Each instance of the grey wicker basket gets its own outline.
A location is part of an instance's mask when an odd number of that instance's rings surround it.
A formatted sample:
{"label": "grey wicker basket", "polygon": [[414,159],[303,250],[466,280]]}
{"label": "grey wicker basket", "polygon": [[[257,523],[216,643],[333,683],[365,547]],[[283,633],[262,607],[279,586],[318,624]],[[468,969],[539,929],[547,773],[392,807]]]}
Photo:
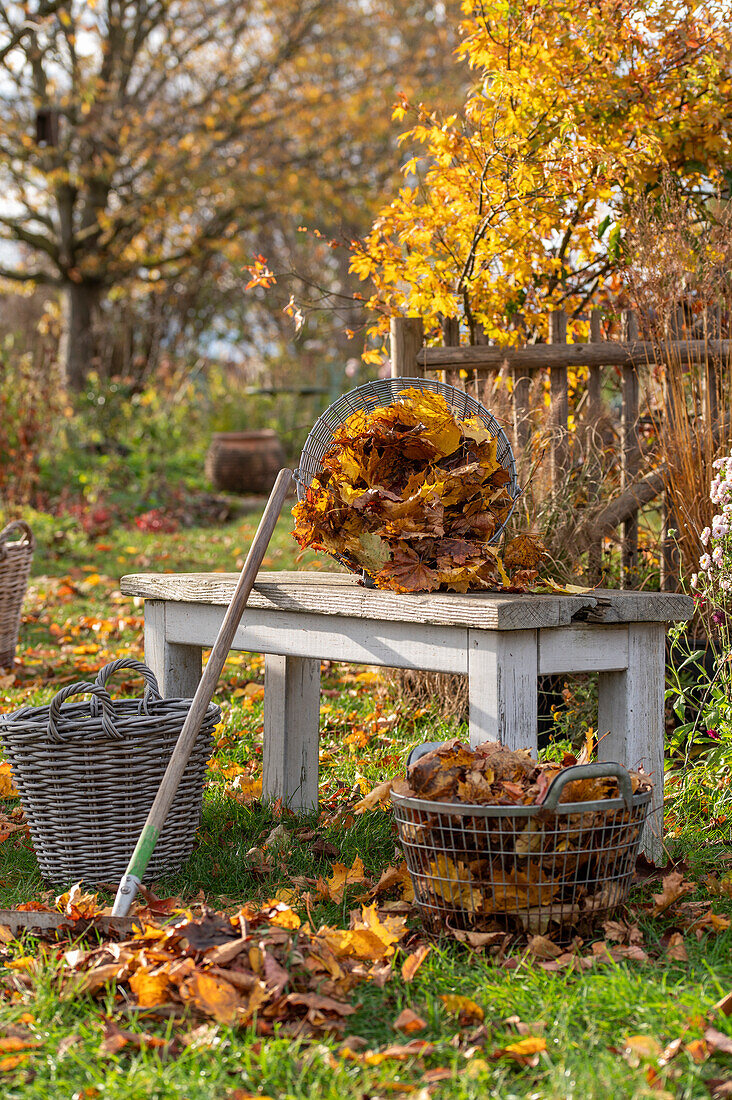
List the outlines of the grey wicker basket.
{"label": "grey wicker basket", "polygon": [[[321,467],[323,456],[331,444],[335,432],[352,413],[361,410],[368,412],[397,403],[401,392],[413,387],[441,394],[455,415],[461,419],[478,417],[497,440],[497,460],[509,474],[510,480],[507,489],[514,503],[520,493],[514,456],[509,440],[498,422],[482,404],[470,395],[450,385],[432,379],[399,377],[379,380],[367,383],[341,396],[316,421],[304,445],[299,466],[295,471],[298,499],[303,500],[308,486]],[[503,523],[494,533],[489,542],[498,542],[513,509],[513,505]]]}
{"label": "grey wicker basket", "polygon": [[[8,524],[0,533],[0,668],[9,668],[13,664],[17,645],[23,601],[26,593],[35,543],[31,529],[25,521],[17,520]],[[11,542],[11,536],[21,536]]]}
{"label": "grey wicker basket", "polygon": [[[48,706],[28,707],[0,717],[0,737],[27,817],[42,876],[52,883],[67,884],[79,878],[94,884],[112,884],[124,873],[189,710],[190,699],[161,698],[155,676],[143,663],[124,657],[101,668],[94,683],[80,681],[59,691]],[[146,873],[148,878],[175,872],[190,855],[201,815],[204,776],[212,748],[212,733],[221,716],[218,706],[209,704],[197,741]],[[143,699],[112,700],[104,684],[119,669],[131,669],[143,675],[146,685]],[[65,703],[72,696],[89,693],[93,697],[87,702]]]}
{"label": "grey wicker basket", "polygon": [[[432,930],[497,928],[543,934],[551,930],[566,938],[573,930],[606,918],[628,897],[652,791],[633,792],[628,771],[616,762],[569,766],[556,777],[541,805],[475,805],[424,800],[391,793],[394,816],[420,913]],[[591,802],[559,803],[565,783],[580,778],[616,776],[621,797]]]}

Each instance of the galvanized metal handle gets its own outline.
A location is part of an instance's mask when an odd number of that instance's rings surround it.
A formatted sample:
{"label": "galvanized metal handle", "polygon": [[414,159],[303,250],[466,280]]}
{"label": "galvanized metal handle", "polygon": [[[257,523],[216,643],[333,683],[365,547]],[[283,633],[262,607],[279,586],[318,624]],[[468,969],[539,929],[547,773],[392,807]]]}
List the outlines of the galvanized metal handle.
{"label": "galvanized metal handle", "polygon": [[[141,673],[145,681],[145,688],[143,697],[140,701],[138,712],[149,714],[149,702],[159,702],[162,698],[157,680],[151,669],[143,663],[132,658],[121,658],[107,664],[98,671],[95,684],[104,688],[110,677],[123,667]],[[90,702],[92,717],[97,717],[99,713],[99,698],[95,695]]]}
{"label": "galvanized metal handle", "polygon": [[9,523],[0,533],[0,559],[4,558],[7,552],[6,545],[11,534],[20,534],[21,536],[15,545],[23,545],[24,542],[29,544],[32,550],[35,546],[35,539],[31,529],[27,522],[23,520],[16,520]]}
{"label": "galvanized metal handle", "polygon": [[99,700],[102,706],[102,727],[107,736],[114,740],[123,740],[123,734],[118,731],[115,724],[115,713],[110,695],[101,685],[85,682],[77,682],[59,691],[53,698],[49,707],[48,722],[48,735],[52,741],[59,743],[64,740],[58,729],[58,724],[63,716],[61,712],[61,704],[71,696],[88,693]]}
{"label": "galvanized metal handle", "polygon": [[632,799],[633,795],[631,778],[627,769],[617,762],[595,762],[586,764],[571,766],[561,771],[553,781],[542,804],[542,808],[552,810],[556,809],[562,792],[567,783],[581,779],[613,777],[617,779],[620,793],[628,810],[632,809]]}

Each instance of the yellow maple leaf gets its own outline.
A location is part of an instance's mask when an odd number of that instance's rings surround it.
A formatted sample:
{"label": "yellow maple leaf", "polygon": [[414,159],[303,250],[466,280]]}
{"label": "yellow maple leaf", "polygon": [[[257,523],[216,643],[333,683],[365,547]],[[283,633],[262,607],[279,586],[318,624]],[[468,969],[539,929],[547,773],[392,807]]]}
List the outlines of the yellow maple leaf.
{"label": "yellow maple leaf", "polygon": [[327,880],[319,879],[318,886],[319,892],[334,902],[342,901],[347,887],[356,884],[362,884],[367,881],[364,866],[361,858],[357,854],[351,867],[338,863],[333,864],[333,873]]}
{"label": "yellow maple leaf", "polygon": [[467,1017],[482,1023],[484,1017],[484,1011],[477,1003],[467,997],[455,994],[448,994],[446,995],[440,995],[440,999],[450,1013]]}
{"label": "yellow maple leaf", "polygon": [[18,791],[14,786],[9,762],[4,762],[0,764],[0,798],[12,798],[17,797]]}
{"label": "yellow maple leaf", "polygon": [[142,1007],[151,1007],[165,1003],[167,990],[170,984],[169,978],[166,972],[160,971],[152,973],[144,967],[137,970],[129,980],[129,984],[137,999],[137,1003]]}
{"label": "yellow maple leaf", "polygon": [[233,1024],[243,1004],[234,986],[220,977],[206,973],[196,972],[180,987],[181,996],[187,1001],[222,1024]]}

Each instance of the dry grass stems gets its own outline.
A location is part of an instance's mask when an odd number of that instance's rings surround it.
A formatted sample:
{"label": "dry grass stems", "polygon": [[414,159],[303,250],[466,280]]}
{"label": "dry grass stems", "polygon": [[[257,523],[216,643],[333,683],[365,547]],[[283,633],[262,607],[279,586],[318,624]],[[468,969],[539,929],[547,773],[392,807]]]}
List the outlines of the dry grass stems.
{"label": "dry grass stems", "polygon": [[[642,336],[655,346],[654,360],[643,374],[645,402],[656,433],[655,462],[663,472],[667,511],[674,516],[682,579],[696,571],[702,548],[698,535],[713,515],[708,488],[714,473],[711,465],[729,444],[732,403],[732,358],[717,342],[730,339],[732,248],[732,209],[729,204],[710,200],[703,208],[677,193],[668,181],[657,198],[647,197],[635,207],[635,227],[626,239],[628,288],[639,314]],[[701,341],[696,363],[684,363],[683,351],[690,351],[690,341]]]}

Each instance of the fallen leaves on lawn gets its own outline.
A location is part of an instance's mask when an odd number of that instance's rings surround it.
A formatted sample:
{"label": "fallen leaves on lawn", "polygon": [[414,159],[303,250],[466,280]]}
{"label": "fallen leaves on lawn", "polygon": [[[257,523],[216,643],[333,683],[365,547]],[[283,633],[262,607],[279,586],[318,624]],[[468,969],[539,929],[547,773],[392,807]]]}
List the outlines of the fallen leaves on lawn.
{"label": "fallen leaves on lawn", "polygon": [[401,971],[402,977],[405,982],[411,982],[432,948],[430,944],[421,944],[411,953],[407,956],[402,965]]}
{"label": "fallen leaves on lawn", "polygon": [[687,894],[696,891],[696,884],[685,881],[682,872],[672,872],[663,878],[661,894],[653,895],[654,906],[653,913],[656,917],[661,914]]}
{"label": "fallen leaves on lawn", "polygon": [[332,874],[327,880],[319,878],[317,884],[318,893],[324,898],[338,903],[342,901],[347,887],[368,882],[363,863],[360,857],[356,856],[351,867],[338,863],[334,863]]}
{"label": "fallen leaves on lawn", "polygon": [[423,1030],[427,1026],[426,1021],[409,1008],[405,1008],[393,1022],[394,1029],[403,1031],[408,1034]]}
{"label": "fallen leaves on lawn", "polygon": [[536,1036],[528,1036],[513,1043],[507,1045],[493,1052],[490,1056],[491,1060],[497,1061],[503,1058],[507,1058],[523,1066],[537,1067],[539,1060],[539,1055],[546,1050],[546,1039]]}
{"label": "fallen leaves on lawn", "polygon": [[460,1023],[466,1023],[482,1022],[484,1018],[484,1011],[478,1004],[469,998],[455,994],[448,994],[446,995],[440,995],[440,999],[449,1013],[460,1016]]}
{"label": "fallen leaves on lawn", "polygon": [[[391,975],[391,959],[406,930],[406,919],[378,912],[376,905],[364,906],[346,929],[324,926],[314,930],[280,901],[258,908],[247,905],[230,917],[204,910],[197,918],[188,910],[176,914],[164,925],[151,916],[131,938],[120,942],[108,941],[97,947],[70,947],[60,958],[61,996],[105,996],[108,987],[123,989],[127,1002],[151,1010],[182,1004],[205,1018],[224,1024],[239,1025],[254,1021],[260,1034],[270,1035],[276,1022],[301,1036],[342,1029],[344,1020],[355,1011],[347,999],[355,984],[371,981],[381,984]],[[70,918],[69,935],[73,935],[73,920],[89,922],[90,899],[75,888],[58,899],[59,904],[85,914]],[[6,962],[6,966],[18,974],[35,970],[38,960],[30,955]],[[116,1033],[108,1037],[108,1050],[121,1041]],[[31,973],[15,981],[33,982]]]}
{"label": "fallen leaves on lawn", "polygon": [[0,798],[4,799],[17,798],[18,792],[13,783],[9,761],[0,763]]}

